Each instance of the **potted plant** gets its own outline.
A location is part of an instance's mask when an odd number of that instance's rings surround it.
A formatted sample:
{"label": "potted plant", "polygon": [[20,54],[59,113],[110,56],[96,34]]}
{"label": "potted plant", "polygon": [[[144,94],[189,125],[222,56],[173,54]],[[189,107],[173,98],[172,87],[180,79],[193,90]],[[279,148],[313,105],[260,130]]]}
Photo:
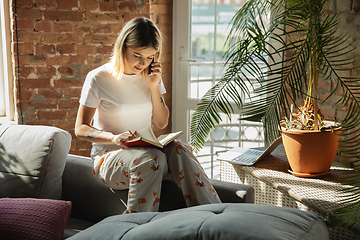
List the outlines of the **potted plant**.
{"label": "potted plant", "polygon": [[[191,126],[191,144],[196,150],[202,147],[210,130],[221,121],[219,111],[229,116],[239,107],[242,119],[253,121],[263,121],[265,140],[267,144],[280,135],[279,127],[281,122],[284,132],[296,131],[290,130],[294,125],[304,123],[307,133],[323,132],[326,127],[335,139],[336,150],[339,135],[341,147],[339,151],[342,157],[350,159],[349,165],[357,160],[360,150],[360,93],[360,79],[351,77],[344,74],[352,70],[357,59],[349,57],[352,49],[350,38],[345,34],[338,34],[339,22],[337,15],[326,8],[330,5],[328,0],[248,0],[232,19],[232,26],[224,53],[224,60],[225,72],[222,77],[201,99],[192,117]],[[345,205],[333,215],[341,219],[337,222],[343,223],[356,224],[360,216],[358,212],[360,204],[353,196],[360,196],[359,181],[353,181],[354,186],[344,201]],[[341,123],[341,132],[334,123],[327,127],[318,106],[328,101],[333,101],[334,105],[342,106],[347,112]],[[333,87],[326,98],[319,101],[318,85],[320,80],[334,83]],[[359,165],[355,164],[352,179],[360,179]],[[323,140],[318,140],[313,144],[316,150],[310,150],[310,155],[314,155]],[[300,112],[296,117],[291,110],[292,103]],[[316,170],[321,176],[328,170]],[[305,101],[303,106],[298,106]],[[271,18],[267,18],[271,12]],[[333,149],[332,154],[336,155]]]}

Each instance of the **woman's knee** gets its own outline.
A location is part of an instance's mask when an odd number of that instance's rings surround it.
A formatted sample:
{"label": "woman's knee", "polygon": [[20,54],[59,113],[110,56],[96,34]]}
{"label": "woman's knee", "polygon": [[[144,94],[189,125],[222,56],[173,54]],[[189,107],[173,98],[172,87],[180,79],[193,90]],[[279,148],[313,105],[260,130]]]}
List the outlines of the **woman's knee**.
{"label": "woman's knee", "polygon": [[157,165],[160,168],[167,168],[167,161],[166,156],[162,151],[158,149],[152,148],[150,151],[151,159],[153,160],[153,164]]}
{"label": "woman's knee", "polygon": [[152,170],[156,170],[160,168],[159,167],[163,168],[167,167],[166,155],[160,150],[155,148],[148,148],[145,150],[135,158],[134,157],[133,163],[133,167],[139,167],[142,165],[146,165],[150,164],[150,167],[155,169]]}

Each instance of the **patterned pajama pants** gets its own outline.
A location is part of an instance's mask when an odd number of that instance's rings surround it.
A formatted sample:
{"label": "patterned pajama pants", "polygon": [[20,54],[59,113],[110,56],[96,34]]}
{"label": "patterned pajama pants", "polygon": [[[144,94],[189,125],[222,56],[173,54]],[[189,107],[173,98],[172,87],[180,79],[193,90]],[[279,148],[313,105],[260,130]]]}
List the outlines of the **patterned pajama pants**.
{"label": "patterned pajama pants", "polygon": [[94,175],[101,179],[102,182],[111,188],[118,190],[129,189],[129,195],[127,205],[130,210],[139,212],[154,211],[158,211],[159,205],[162,179],[169,179],[174,181],[182,191],[188,207],[202,204],[219,203],[221,202],[215,190],[200,164],[194,155],[178,141],[174,141],[161,150],[154,148],[141,148],[131,147],[117,150],[109,151],[94,157]]}

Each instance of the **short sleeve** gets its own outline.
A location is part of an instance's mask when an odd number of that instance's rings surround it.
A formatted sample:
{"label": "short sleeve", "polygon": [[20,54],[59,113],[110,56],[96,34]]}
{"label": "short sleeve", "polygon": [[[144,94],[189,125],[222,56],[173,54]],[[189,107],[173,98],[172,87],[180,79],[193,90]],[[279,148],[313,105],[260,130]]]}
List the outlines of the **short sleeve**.
{"label": "short sleeve", "polygon": [[166,93],[166,90],[162,80],[162,78],[161,78],[158,84],[159,86],[160,94],[162,94],[162,95]]}
{"label": "short sleeve", "polygon": [[86,78],[83,86],[79,103],[87,107],[96,108],[99,106],[100,102],[100,98],[98,92],[98,84],[95,77],[90,73],[89,73]]}

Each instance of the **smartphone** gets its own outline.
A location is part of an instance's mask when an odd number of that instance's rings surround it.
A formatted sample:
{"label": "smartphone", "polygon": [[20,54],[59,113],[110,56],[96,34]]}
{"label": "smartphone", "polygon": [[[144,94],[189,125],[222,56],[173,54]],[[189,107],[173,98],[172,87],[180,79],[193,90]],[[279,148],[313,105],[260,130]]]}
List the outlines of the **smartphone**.
{"label": "smartphone", "polygon": [[149,66],[148,73],[148,75],[151,75],[152,71],[151,65],[156,61],[156,53],[155,55],[152,60],[152,61]]}

